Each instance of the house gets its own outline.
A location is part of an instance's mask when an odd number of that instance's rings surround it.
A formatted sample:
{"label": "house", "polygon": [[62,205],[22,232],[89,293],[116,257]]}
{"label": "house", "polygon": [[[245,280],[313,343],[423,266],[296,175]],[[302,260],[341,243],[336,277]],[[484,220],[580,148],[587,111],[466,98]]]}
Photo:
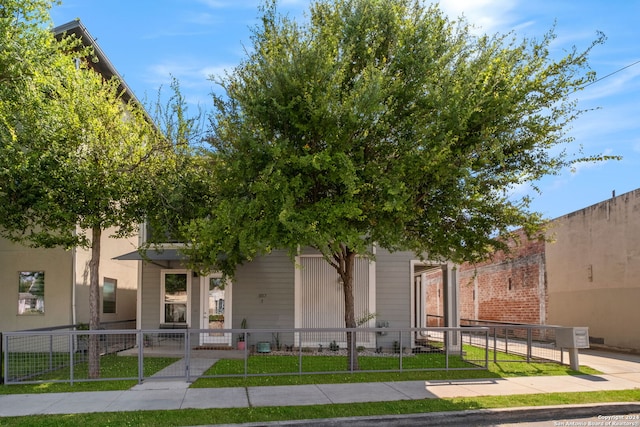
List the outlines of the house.
{"label": "house", "polygon": [[[624,350],[640,351],[640,334],[636,331],[640,320],[640,312],[637,308],[640,298],[640,199],[640,188],[552,220],[548,223],[547,242],[529,241],[525,239],[509,258],[500,253],[491,261],[476,266],[460,265],[460,313],[462,319],[476,319],[565,326],[588,326],[592,345]],[[430,315],[435,315],[437,304],[435,293],[430,293],[426,303]]]}
{"label": "house", "polygon": [[[90,251],[82,249],[67,250],[61,249],[35,249],[16,244],[0,238],[0,283],[4,296],[0,301],[0,331],[11,331],[85,323],[89,321],[89,275],[88,265]],[[116,256],[137,247],[139,242],[137,237],[126,239],[114,239],[106,237],[112,234],[111,230],[106,230],[101,241],[100,314],[102,322],[135,320],[138,272],[138,264],[115,260]],[[99,61],[91,66],[107,78],[116,76],[120,79],[126,102],[135,98],[106,56],[81,22],[76,20],[53,29],[55,34],[69,33],[77,35],[85,45],[92,46]]]}
{"label": "house", "polygon": [[[222,314],[224,329],[237,329],[245,326],[250,329],[344,328],[344,309],[342,285],[336,272],[319,254],[310,250],[302,251],[294,262],[285,251],[275,251],[239,266],[233,281],[224,280],[219,272],[201,276],[188,269],[178,245],[167,244],[158,250],[149,250],[143,257],[136,251],[121,255],[116,259],[142,262],[138,292],[137,329],[180,328],[208,329],[220,327],[210,322],[211,316]],[[448,305],[444,312],[448,325],[459,326],[456,302],[457,287],[456,270],[454,264],[424,262],[410,252],[389,252],[377,248],[375,260],[361,259],[356,260],[355,287],[356,318],[364,318],[363,326],[397,328],[426,327],[426,319],[422,305],[426,289],[417,278],[432,270],[437,271],[444,279]],[[372,348],[389,346],[398,336],[390,334],[358,334],[357,345]],[[297,342],[292,336],[282,337],[284,345],[307,346],[329,345],[331,338],[305,333]],[[200,334],[200,345],[211,344],[233,346],[232,335]],[[338,345],[345,346],[343,335],[335,337]],[[416,343],[405,335],[402,346]],[[218,294],[223,294],[224,304],[215,303]],[[251,337],[255,342],[261,338]]]}

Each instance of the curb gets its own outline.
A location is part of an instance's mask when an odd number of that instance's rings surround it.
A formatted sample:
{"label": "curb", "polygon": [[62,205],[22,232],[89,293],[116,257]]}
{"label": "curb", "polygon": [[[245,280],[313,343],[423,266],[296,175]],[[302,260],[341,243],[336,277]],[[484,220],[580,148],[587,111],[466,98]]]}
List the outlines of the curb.
{"label": "curb", "polygon": [[246,427],[271,426],[287,426],[291,427],[300,426],[310,427],[341,426],[348,425],[352,427],[387,426],[407,426],[426,425],[449,426],[491,426],[504,423],[517,423],[529,421],[564,421],[573,418],[581,418],[594,417],[593,423],[606,422],[598,417],[599,415],[606,416],[636,414],[640,414],[640,403],[597,403],[595,404],[543,406],[535,407],[503,408],[445,412],[438,412],[415,414],[354,417],[323,419],[280,421],[276,422],[218,425],[217,427],[241,426]]}

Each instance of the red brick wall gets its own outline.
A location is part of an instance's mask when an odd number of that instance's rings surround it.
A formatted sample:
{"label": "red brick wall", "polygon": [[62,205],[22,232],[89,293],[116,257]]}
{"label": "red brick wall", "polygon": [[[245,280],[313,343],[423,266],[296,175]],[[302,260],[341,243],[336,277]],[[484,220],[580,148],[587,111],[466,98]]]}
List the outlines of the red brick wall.
{"label": "red brick wall", "polygon": [[443,298],[444,294],[443,287],[443,274],[441,269],[437,269],[426,272],[426,310],[428,315],[427,320],[427,326],[438,327],[445,326],[440,316],[443,316],[444,312],[443,303]]}
{"label": "red brick wall", "polygon": [[[546,324],[548,297],[545,270],[545,242],[531,241],[521,234],[521,242],[519,246],[512,245],[512,254],[506,255],[501,252],[494,254],[493,260],[474,265],[464,264],[459,267],[459,306],[461,319],[474,319],[537,324]],[[442,300],[436,300],[437,294],[427,291],[427,314],[435,314],[436,303],[442,304]],[[428,287],[429,291],[436,286]]]}
{"label": "red brick wall", "polygon": [[464,264],[460,268],[460,296],[461,318],[503,321],[508,322],[544,324],[546,320],[546,303],[547,299],[544,256],[545,244],[541,241],[531,241],[521,234],[521,245],[511,244],[512,253],[507,255],[502,252],[495,253],[491,261],[475,265]]}

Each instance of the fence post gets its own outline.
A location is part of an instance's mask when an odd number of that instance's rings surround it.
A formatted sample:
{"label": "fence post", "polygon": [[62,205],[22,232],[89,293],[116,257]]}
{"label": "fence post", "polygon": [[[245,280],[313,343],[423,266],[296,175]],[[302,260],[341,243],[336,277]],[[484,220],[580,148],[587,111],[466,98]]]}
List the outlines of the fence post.
{"label": "fence post", "polygon": [[508,336],[509,330],[506,326],[504,329],[505,333],[505,353],[507,354],[509,353],[508,348]]}
{"label": "fence post", "polygon": [[0,334],[0,360],[2,365],[4,369],[0,372],[0,384],[4,384],[4,376],[2,372],[6,372],[7,367],[4,363],[6,358],[3,349],[4,340],[4,336],[1,331]]}
{"label": "fence post", "polygon": [[298,354],[299,360],[299,375],[302,375],[302,332],[298,332],[298,346],[299,356]]}
{"label": "fence post", "polygon": [[350,372],[353,373],[354,371],[354,358],[357,357],[357,352],[355,346],[355,334],[356,336],[355,330],[351,330],[353,331],[349,334],[349,338],[350,344],[348,346],[350,353],[348,356],[350,363]]}
{"label": "fence post", "polygon": [[51,333],[49,336],[49,370],[53,370],[53,336]]}
{"label": "fence post", "polygon": [[530,328],[527,328],[527,363],[530,363],[531,358],[532,354],[532,328],[528,327]]}
{"label": "fence post", "polygon": [[445,370],[448,371],[449,369],[449,344],[448,346],[450,328],[448,326],[443,336],[444,340],[445,350]]}
{"label": "fence post", "polygon": [[183,332],[185,336],[184,338],[185,354],[185,367],[186,383],[190,382],[190,361],[191,363],[190,356],[191,356],[190,351],[190,337],[189,328],[187,327]]}
{"label": "fence post", "polygon": [[493,327],[493,345],[494,359],[494,363],[497,363],[497,327]]}
{"label": "fence post", "polygon": [[249,345],[248,340],[247,341],[248,336],[247,332],[243,330],[242,335],[244,339],[245,345],[243,350],[244,354],[244,374],[246,380],[248,373],[248,349]]}
{"label": "fence post", "polygon": [[485,330],[485,368],[488,369],[488,363],[489,357],[488,353],[489,349],[489,329]]}
{"label": "fence post", "polygon": [[402,331],[399,331],[399,367],[401,373],[403,370],[403,336]]}
{"label": "fence post", "polygon": [[143,351],[144,343],[144,336],[142,330],[138,330],[136,334],[137,338],[138,348],[138,384],[142,384],[144,377],[144,362],[143,364],[144,356],[144,349]]}
{"label": "fence post", "polygon": [[69,342],[69,352],[70,374],[70,385],[74,385],[74,367],[75,363],[74,359],[75,351],[74,353],[75,343],[77,339],[77,333],[74,333],[74,331],[70,331]]}

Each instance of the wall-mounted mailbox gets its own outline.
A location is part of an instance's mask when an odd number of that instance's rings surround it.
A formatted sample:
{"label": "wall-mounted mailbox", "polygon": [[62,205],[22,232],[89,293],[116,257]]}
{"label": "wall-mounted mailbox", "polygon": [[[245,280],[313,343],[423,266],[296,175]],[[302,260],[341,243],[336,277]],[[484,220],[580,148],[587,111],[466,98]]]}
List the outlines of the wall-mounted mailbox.
{"label": "wall-mounted mailbox", "polygon": [[588,327],[565,327],[555,329],[556,343],[557,347],[568,349],[573,348],[589,348],[589,338]]}

